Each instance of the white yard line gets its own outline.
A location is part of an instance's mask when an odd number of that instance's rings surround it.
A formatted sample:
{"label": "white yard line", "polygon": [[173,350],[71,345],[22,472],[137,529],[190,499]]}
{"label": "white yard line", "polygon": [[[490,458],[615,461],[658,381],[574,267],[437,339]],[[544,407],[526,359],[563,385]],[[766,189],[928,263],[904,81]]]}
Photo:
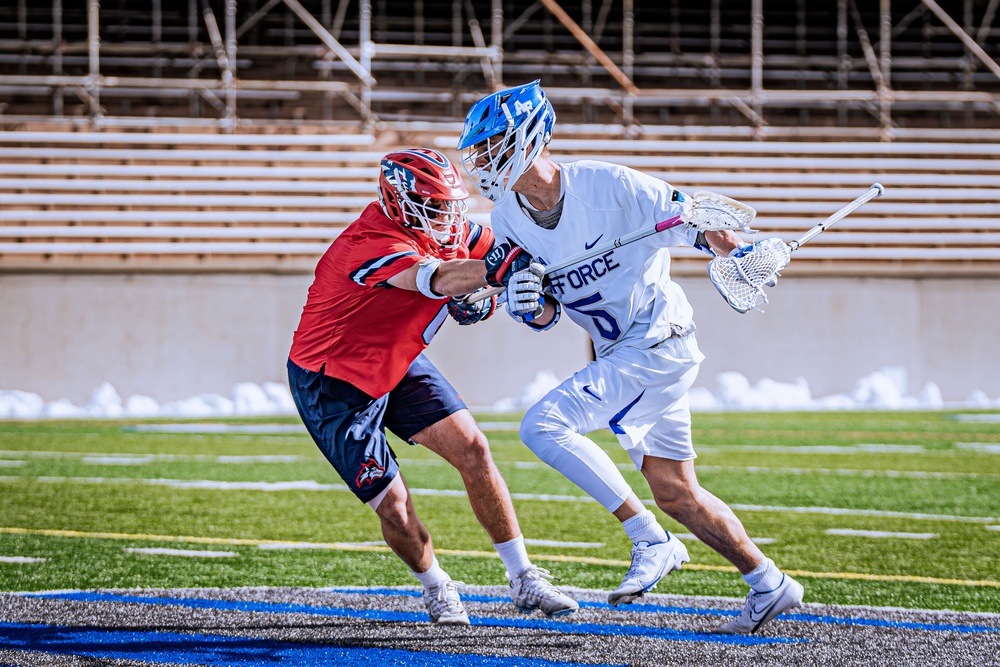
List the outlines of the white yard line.
{"label": "white yard line", "polygon": [[[995,517],[981,517],[919,513],[912,513],[892,511],[845,508],[815,507],[799,507],[741,504],[730,504],[731,509],[743,511],[761,511],[781,513],[800,513],[895,518],[980,523],[992,523],[1000,520]],[[650,505],[653,501],[643,501]]]}
{"label": "white yard line", "polygon": [[181,549],[156,548],[125,548],[125,552],[134,554],[153,555],[179,556],[197,558],[227,558],[239,556],[236,552],[224,551],[189,550]]}
{"label": "white yard line", "polygon": [[0,556],[0,563],[21,564],[41,563],[46,562],[47,558],[20,557]]}
{"label": "white yard line", "polygon": [[877,443],[871,444],[862,443],[853,445],[776,446],[754,445],[695,445],[695,449],[700,452],[727,451],[775,453],[796,453],[811,454],[815,453],[838,454],[887,453],[934,453],[945,452],[949,450],[929,450],[920,445],[884,444]]}
{"label": "white yard line", "polygon": [[844,476],[883,477],[927,479],[963,479],[986,478],[1000,478],[1000,474],[983,473],[879,470],[861,469],[796,468],[788,467],[728,466],[698,465],[696,469],[700,472],[730,472],[784,474],[798,475],[813,474]]}
{"label": "white yard line", "polygon": [[0,465],[6,465],[3,459],[11,457],[37,459],[79,459],[86,463],[96,465],[140,465],[156,462],[187,461],[234,464],[255,463],[283,463],[320,461],[319,457],[311,457],[295,455],[244,455],[222,456],[165,454],[141,454],[43,451],[23,451],[1,450],[0,455]]}
{"label": "white yard line", "polygon": [[[700,541],[698,537],[690,533],[680,533],[672,532],[671,534],[683,540],[689,540]],[[751,540],[756,544],[771,544],[776,542],[776,538],[752,537]]]}
{"label": "white yard line", "polygon": [[487,422],[481,421],[477,423],[482,431],[517,431],[520,427],[520,422]]}
{"label": "white yard line", "polygon": [[1000,444],[996,443],[963,442],[957,442],[953,445],[959,449],[995,454],[1000,454]]}
{"label": "white yard line", "polygon": [[[145,465],[156,462],[199,462],[228,464],[320,462],[319,458],[296,455],[242,455],[224,456],[156,454],[142,455],[103,453],[33,451],[17,451],[5,450],[0,452],[0,467],[19,467],[25,465],[25,461],[3,460],[14,456],[32,459],[78,459],[83,463],[90,465],[117,466],[132,466]],[[751,474],[820,474],[850,476],[944,479],[1000,478],[1000,474],[948,472],[813,468],[778,468],[755,466],[723,466],[699,465],[697,470],[708,472],[743,472]],[[519,469],[548,469],[547,465],[540,462],[512,462],[498,461],[499,465],[510,465]],[[404,465],[443,466],[448,462],[437,459],[403,459]],[[631,463],[621,463],[616,465],[621,470],[632,471],[636,468]],[[1000,452],[1000,445],[996,446]]]}
{"label": "white yard line", "polygon": [[939,534],[929,533],[891,532],[883,531],[862,530],[848,529],[828,529],[824,532],[829,535],[840,536],[850,536],[880,538],[909,539],[919,539],[923,540],[939,538]]}
{"label": "white yard line", "polygon": [[303,424],[238,424],[216,423],[169,423],[165,424],[144,424],[125,426],[121,430],[131,432],[182,433],[197,433],[226,434],[230,433],[249,434],[300,433],[306,436],[307,432]]}
{"label": "white yard line", "polygon": [[556,541],[550,540],[546,540],[523,538],[524,543],[528,545],[552,547],[571,548],[600,548],[605,546],[605,543],[590,542]]}
{"label": "white yard line", "polygon": [[[223,490],[251,490],[271,492],[293,490],[332,491],[348,491],[345,484],[321,484],[312,480],[280,482],[223,482],[212,480],[184,480],[121,478],[0,476],[0,483],[26,481],[57,483],[91,483],[96,484],[115,483],[126,484],[130,483],[181,488]],[[729,504],[733,510],[790,513],[821,514],[932,520],[979,523],[997,523],[1000,518],[934,514],[848,508],[775,506],[769,505]],[[512,498],[522,500],[564,502],[596,502],[589,496],[511,493]],[[410,488],[413,495],[461,497],[467,494],[459,490]],[[645,505],[655,506],[654,500],[642,500]]]}
{"label": "white yard line", "polygon": [[[265,543],[257,545],[259,549],[268,550],[291,550],[314,549],[330,549],[331,547],[327,544],[303,542],[274,542],[272,543]],[[386,543],[381,540],[376,541],[350,542],[334,543],[344,549],[376,546],[387,547]]]}
{"label": "white yard line", "polygon": [[1000,413],[974,413],[972,414],[956,414],[952,416],[956,421],[971,422],[1000,422]]}

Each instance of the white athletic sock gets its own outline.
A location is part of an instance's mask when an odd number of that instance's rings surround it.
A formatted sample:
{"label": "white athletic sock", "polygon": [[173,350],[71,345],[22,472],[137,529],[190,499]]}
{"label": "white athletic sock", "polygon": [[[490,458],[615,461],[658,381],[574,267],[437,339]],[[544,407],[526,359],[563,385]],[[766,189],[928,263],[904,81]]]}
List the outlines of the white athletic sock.
{"label": "white athletic sock", "polygon": [[530,567],[531,563],[527,554],[522,534],[509,541],[493,545],[501,558],[510,576],[514,577],[520,574]]}
{"label": "white athletic sock", "polygon": [[659,524],[654,514],[649,510],[645,510],[621,523],[625,531],[634,544],[638,544],[641,542],[646,542],[650,544],[660,543],[668,541],[668,534]]}
{"label": "white athletic sock", "polygon": [[430,589],[452,579],[440,566],[436,557],[436,555],[430,567],[426,572],[417,572],[413,571],[414,576],[422,583],[424,587]]}
{"label": "white athletic sock", "polygon": [[755,569],[746,574],[742,575],[747,584],[755,591],[764,592],[775,590],[781,583],[783,575],[771,559],[765,558]]}

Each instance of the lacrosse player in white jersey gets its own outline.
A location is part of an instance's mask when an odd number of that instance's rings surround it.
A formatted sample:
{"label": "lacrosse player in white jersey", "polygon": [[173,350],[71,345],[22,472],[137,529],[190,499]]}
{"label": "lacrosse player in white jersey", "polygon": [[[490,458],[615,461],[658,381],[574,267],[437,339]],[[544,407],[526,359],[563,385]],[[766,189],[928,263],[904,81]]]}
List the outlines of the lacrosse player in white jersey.
{"label": "lacrosse player in white jersey", "polygon": [[563,313],[590,334],[598,358],[557,386],[525,413],[519,436],[538,457],[562,473],[616,516],[632,541],[631,564],[620,586],[609,594],[610,604],[630,603],[654,587],[661,578],[690,560],[684,543],[664,529],[628,485],[612,459],[585,434],[609,427],[647,480],[657,506],[736,566],[751,588],[742,614],[716,630],[725,633],[750,633],[780,613],[801,605],[804,587],[776,567],[752,541],[732,509],[697,483],[688,396],[703,356],[694,337],[693,311],[681,288],[671,280],[669,246],[696,246],[715,256],[768,251],[773,242],[748,246],[732,231],[700,232],[685,224],[589,258],[541,278],[545,269],[604,242],[680,215],[686,196],[665,182],[624,167],[595,161],[556,163],[547,149],[556,115],[537,81],[486,96],[469,110],[458,146],[465,168],[482,194],[494,202],[491,220],[497,243],[492,253],[507,253],[513,266],[525,267],[513,274],[506,289],[507,313],[536,331],[552,328]]}

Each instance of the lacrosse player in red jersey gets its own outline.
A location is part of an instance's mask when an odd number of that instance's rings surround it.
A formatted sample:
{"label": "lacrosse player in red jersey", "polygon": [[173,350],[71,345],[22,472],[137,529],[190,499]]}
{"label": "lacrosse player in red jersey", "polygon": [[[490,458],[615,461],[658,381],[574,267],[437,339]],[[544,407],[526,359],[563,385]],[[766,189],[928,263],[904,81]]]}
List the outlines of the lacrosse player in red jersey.
{"label": "lacrosse player in red jersey", "polygon": [[467,191],[456,168],[441,153],[424,148],[392,152],[382,159],[377,202],[373,202],[338,237],[319,261],[287,362],[291,392],[307,430],[352,492],[377,513],[386,542],[423,584],[423,599],[433,623],[470,624],[455,583],[437,562],[429,533],[415,514],[410,494],[385,435],[386,428],[405,442],[422,445],[444,458],[461,473],[474,513],[490,537],[507,570],[514,605],[526,612],[538,609],[550,617],[575,612],[579,604],[552,586],[550,573],[530,563],[507,487],[491,456],[487,441],[458,393],[422,352],[449,314],[463,325],[487,319],[496,307],[496,297],[469,304],[457,297],[487,285],[486,274],[495,286],[504,284],[518,263],[487,264],[482,259],[493,244],[492,232],[466,219]]}
{"label": "lacrosse player in red jersey", "polygon": [[[481,193],[495,203],[491,217],[498,253],[532,256],[538,263],[514,274],[508,282],[506,308],[515,319],[540,332],[551,328],[563,312],[593,338],[597,359],[563,382],[525,412],[519,436],[536,455],[580,487],[619,519],[634,545],[631,564],[621,585],[608,596],[610,604],[630,603],[690,559],[683,543],[665,531],[627,483],[611,458],[585,434],[610,427],[646,479],[658,507],[739,568],[751,590],[742,613],[717,631],[749,634],[781,612],[801,605],[804,588],[777,568],[754,543],[730,507],[699,485],[695,471],[688,394],[703,356],[694,337],[693,311],[681,288],[670,279],[668,245],[694,246],[716,255],[774,252],[771,241],[748,246],[733,231],[701,231],[689,225],[678,225],[546,274],[543,265],[557,266],[600,244],[682,216],[687,196],[662,181],[621,166],[595,161],[555,162],[547,150],[556,116],[538,81],[485,96],[469,110],[458,146],[466,169]],[[785,259],[776,263],[782,269],[789,251],[779,240]]]}

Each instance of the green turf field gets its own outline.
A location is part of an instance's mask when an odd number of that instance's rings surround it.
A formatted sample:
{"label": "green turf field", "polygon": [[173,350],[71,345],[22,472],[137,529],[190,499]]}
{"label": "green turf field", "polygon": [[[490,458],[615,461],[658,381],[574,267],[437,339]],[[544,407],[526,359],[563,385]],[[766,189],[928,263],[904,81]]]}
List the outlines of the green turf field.
{"label": "green turf field", "polygon": [[[351,496],[304,433],[164,433],[127,430],[125,421],[0,422],[0,589],[8,591],[120,587],[413,585],[416,581],[382,543],[375,516]],[[767,554],[806,585],[806,602],[816,602],[1000,612],[1000,423],[947,412],[695,414],[694,430],[701,484],[732,505]],[[615,520],[563,477],[542,464],[518,441],[516,431],[487,429],[494,454],[511,489],[526,539],[578,544],[529,544],[534,561],[556,573],[562,586],[614,589],[627,566],[629,543]],[[424,449],[394,443],[418,512],[434,537],[441,562],[454,578],[476,585],[504,584],[502,567],[461,493],[460,476]],[[656,592],[740,597],[746,586],[724,560],[692,538],[687,538],[693,562],[661,583]],[[620,465],[642,499],[651,495],[609,432],[593,434]],[[195,558],[136,549],[221,551],[216,558]],[[297,424],[295,419],[227,421],[231,424]],[[510,416],[478,415],[483,422],[510,421]],[[687,530],[664,517],[666,527],[683,535]]]}

